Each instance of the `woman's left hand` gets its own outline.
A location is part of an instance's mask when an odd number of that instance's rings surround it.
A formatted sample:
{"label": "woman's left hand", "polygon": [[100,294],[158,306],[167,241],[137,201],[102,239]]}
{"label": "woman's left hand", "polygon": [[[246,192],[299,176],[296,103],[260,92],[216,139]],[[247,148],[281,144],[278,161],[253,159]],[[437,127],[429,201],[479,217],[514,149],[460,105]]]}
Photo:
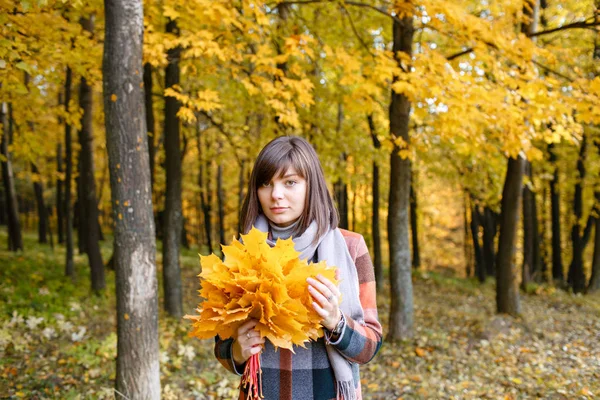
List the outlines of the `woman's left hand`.
{"label": "woman's left hand", "polygon": [[339,303],[340,293],[338,287],[325,277],[319,274],[315,279],[311,278],[307,278],[309,292],[315,300],[312,304],[314,309],[323,318],[321,324],[330,331],[333,330],[341,319],[341,312],[339,308]]}

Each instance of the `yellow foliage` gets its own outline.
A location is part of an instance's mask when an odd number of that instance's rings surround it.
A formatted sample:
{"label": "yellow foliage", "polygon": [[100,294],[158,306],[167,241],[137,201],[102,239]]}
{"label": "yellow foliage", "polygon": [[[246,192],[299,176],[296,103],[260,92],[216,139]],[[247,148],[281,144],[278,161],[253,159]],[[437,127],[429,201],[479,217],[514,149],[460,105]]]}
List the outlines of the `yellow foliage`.
{"label": "yellow foliage", "polygon": [[313,299],[308,290],[306,279],[320,274],[335,282],[335,269],[327,266],[324,262],[307,264],[306,260],[300,260],[292,239],[278,240],[275,246],[271,248],[266,241],[268,235],[254,228],[246,235],[242,235],[242,241],[234,240],[231,246],[223,246],[224,262],[215,255],[201,256],[202,271],[200,296],[204,299],[197,309],[198,315],[186,315],[185,318],[193,321],[193,326],[190,336],[201,338],[211,338],[218,334],[223,338],[231,337],[240,325],[250,317],[259,321],[255,329],[272,342],[274,346],[292,350],[293,344],[302,346],[309,340],[314,340],[322,336],[320,321],[321,317],[312,308]]}

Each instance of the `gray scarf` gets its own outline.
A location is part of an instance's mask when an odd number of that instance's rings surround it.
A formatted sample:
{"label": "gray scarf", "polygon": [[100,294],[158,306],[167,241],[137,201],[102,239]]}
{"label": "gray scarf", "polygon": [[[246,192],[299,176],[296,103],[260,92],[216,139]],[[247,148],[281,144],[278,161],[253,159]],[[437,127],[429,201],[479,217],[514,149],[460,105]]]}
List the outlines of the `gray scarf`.
{"label": "gray scarf", "polygon": [[[346,317],[351,318],[359,324],[364,324],[364,317],[359,295],[359,286],[358,277],[355,265],[348,250],[346,242],[339,229],[330,230],[315,243],[313,243],[317,230],[314,220],[300,237],[293,238],[296,251],[300,252],[300,259],[313,260],[316,251],[318,261],[326,261],[328,266],[335,266],[339,271],[339,288],[343,298],[340,308]],[[356,388],[360,382],[354,382],[351,363],[346,359],[331,345],[326,345],[327,354],[336,379],[337,393],[337,399],[356,400]],[[269,232],[268,220],[261,213],[255,222],[254,226],[264,232]],[[274,246],[275,242],[267,240],[269,245]]]}

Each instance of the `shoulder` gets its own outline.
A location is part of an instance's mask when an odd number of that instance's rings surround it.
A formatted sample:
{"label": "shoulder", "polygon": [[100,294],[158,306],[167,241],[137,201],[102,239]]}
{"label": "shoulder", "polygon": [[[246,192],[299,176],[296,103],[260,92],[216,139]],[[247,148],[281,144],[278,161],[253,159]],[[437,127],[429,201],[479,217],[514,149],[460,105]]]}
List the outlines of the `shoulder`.
{"label": "shoulder", "polygon": [[364,238],[361,234],[340,228],[339,230],[344,238],[349,251],[353,259],[355,259],[369,252]]}

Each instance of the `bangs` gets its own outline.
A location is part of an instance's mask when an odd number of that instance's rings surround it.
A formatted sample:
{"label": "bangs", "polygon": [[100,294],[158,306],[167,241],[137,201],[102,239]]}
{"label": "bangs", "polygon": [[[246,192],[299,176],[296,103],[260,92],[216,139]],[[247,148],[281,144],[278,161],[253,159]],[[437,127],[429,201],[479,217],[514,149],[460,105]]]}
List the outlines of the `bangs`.
{"label": "bangs", "polygon": [[289,152],[282,152],[275,157],[265,157],[255,166],[255,170],[259,171],[257,175],[257,184],[262,185],[271,181],[275,177],[279,178],[283,177],[288,170],[293,167],[298,175],[305,179],[307,178],[307,166],[302,157],[295,154],[292,147]]}

